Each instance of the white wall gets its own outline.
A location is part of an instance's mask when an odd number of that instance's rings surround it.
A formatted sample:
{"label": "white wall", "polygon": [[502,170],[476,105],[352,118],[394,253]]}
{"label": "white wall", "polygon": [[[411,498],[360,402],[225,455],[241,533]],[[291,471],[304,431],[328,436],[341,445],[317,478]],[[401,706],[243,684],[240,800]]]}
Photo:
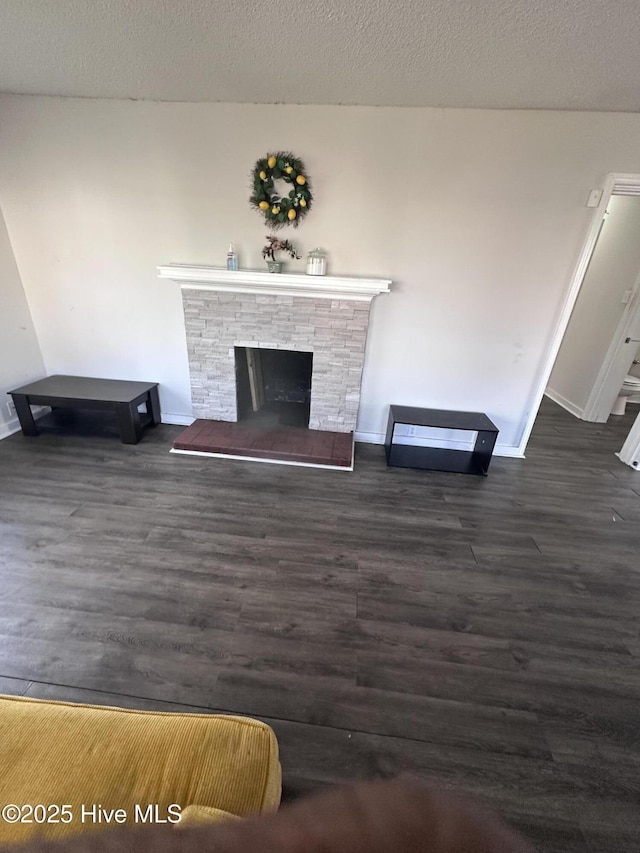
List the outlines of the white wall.
{"label": "white wall", "polygon": [[607,207],[608,213],[605,219],[549,380],[548,393],[576,414],[582,414],[625,308],[623,297],[626,291],[633,289],[640,274],[640,197],[613,196]]}
{"label": "white wall", "polygon": [[255,160],[271,148],[289,149],[305,160],[315,188],[316,205],[298,231],[287,232],[304,253],[318,244],[328,251],[332,273],[391,276],[393,293],[374,300],[358,433],[380,440],[385,429],[388,403],[484,411],[498,423],[502,448],[518,445],[557,317],[593,212],[584,207],[589,187],[600,186],[607,171],[640,172],[640,116],[580,113],[158,103],[4,96],[0,101],[0,196],[48,370],[160,381],[162,407],[167,419],[191,413],[183,323],[178,285],[156,279],[156,265],[172,262],[223,264],[229,240],[235,241],[243,265],[258,267],[266,226],[248,204],[249,178]]}
{"label": "white wall", "polygon": [[45,373],[43,361],[25,296],[2,213],[0,208],[0,439],[20,428],[8,405],[10,401],[7,392],[31,380],[41,378]]}

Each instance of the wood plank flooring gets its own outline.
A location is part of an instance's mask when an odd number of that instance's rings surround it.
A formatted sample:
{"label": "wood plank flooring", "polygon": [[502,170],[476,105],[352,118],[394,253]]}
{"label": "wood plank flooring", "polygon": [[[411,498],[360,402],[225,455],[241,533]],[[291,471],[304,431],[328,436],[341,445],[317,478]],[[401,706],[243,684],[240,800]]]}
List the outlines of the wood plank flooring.
{"label": "wood plank flooring", "polygon": [[135,446],[120,445],[115,428],[101,421],[67,434],[54,426],[33,440],[14,435],[0,444],[0,692],[143,708],[246,713],[267,720],[279,735],[287,798],[342,781],[406,772],[482,798],[547,853],[637,853],[640,846],[640,476],[615,458],[638,409],[605,425],[584,424],[545,400],[525,461],[494,458],[488,478],[385,467],[383,448],[359,445],[353,474],[168,454],[179,428],[160,426]]}

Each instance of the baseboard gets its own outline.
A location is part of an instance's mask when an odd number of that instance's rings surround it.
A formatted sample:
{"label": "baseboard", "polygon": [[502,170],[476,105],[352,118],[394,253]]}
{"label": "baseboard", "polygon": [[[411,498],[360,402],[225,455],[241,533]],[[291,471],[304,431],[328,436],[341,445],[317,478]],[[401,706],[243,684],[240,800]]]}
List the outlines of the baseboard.
{"label": "baseboard", "polygon": [[584,413],[584,409],[577,406],[562,395],[552,389],[548,388],[544,391],[544,395],[559,405],[571,414],[581,419],[583,418]]}
{"label": "baseboard", "polygon": [[175,414],[174,413],[162,412],[161,415],[161,423],[171,425],[189,426],[194,422],[195,418],[189,415]]}
{"label": "baseboard", "polygon": [[[467,450],[473,448],[473,442],[451,440],[437,439],[424,440],[416,437],[403,437],[403,443],[409,444],[413,446],[436,447],[448,449]],[[497,444],[494,450],[493,456],[513,458],[526,458],[518,446],[504,445]],[[385,434],[380,433],[364,432],[356,431],[354,436],[356,442],[375,444],[384,444],[386,438]]]}
{"label": "baseboard", "polygon": [[[162,412],[161,415],[161,422],[165,424],[185,426],[190,426],[195,420],[193,416]],[[0,440],[20,431],[20,425],[16,416],[9,421],[4,423],[0,423]],[[51,411],[49,407],[33,407],[32,410],[33,415],[36,420]]]}
{"label": "baseboard", "polygon": [[17,417],[15,417],[10,420],[6,422],[0,424],[0,440],[1,440],[19,431],[20,427]]}
{"label": "baseboard", "polygon": [[[0,440],[8,437],[20,431],[21,427],[18,418],[16,416],[7,422],[0,423]],[[32,412],[34,419],[38,419],[51,411],[50,407],[33,407]]]}
{"label": "baseboard", "polygon": [[383,434],[355,431],[354,434],[354,440],[357,442],[375,444],[384,444],[386,436]]}
{"label": "baseboard", "polygon": [[[400,443],[417,447],[424,446],[435,447],[449,449],[469,450],[473,448],[473,440],[467,440],[443,439],[432,437],[427,439],[416,436],[406,436],[402,435]],[[384,444],[386,439],[384,434],[355,431],[354,437],[357,442],[376,444]],[[399,433],[396,430],[396,441]]]}
{"label": "baseboard", "polygon": [[503,445],[496,445],[493,455],[499,457],[523,459],[526,458],[525,455],[521,450],[519,446]]}
{"label": "baseboard", "polygon": [[[472,445],[468,442],[436,440],[426,442],[418,438],[408,437],[405,442],[417,446],[434,446],[453,449],[469,449]],[[196,420],[193,416],[171,413],[161,412],[161,423],[169,425],[189,426]],[[384,445],[386,434],[377,433],[356,431],[353,436],[356,442]],[[494,448],[494,456],[514,458],[526,458],[518,446],[498,445]],[[0,440],[20,431],[20,427],[17,417],[4,424],[0,424]],[[48,407],[40,407],[32,410],[36,419],[51,411]]]}

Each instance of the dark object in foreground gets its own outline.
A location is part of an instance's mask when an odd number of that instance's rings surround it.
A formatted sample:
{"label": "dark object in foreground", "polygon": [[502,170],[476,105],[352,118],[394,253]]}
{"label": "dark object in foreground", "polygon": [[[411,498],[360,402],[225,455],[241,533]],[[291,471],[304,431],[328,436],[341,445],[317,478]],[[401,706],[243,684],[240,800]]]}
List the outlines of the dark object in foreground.
{"label": "dark object in foreground", "polygon": [[[155,426],[160,423],[161,417],[157,383],[140,382],[60,375],[53,375],[8,392],[12,397],[23,434],[27,436],[38,436],[38,430],[30,406],[37,405],[75,409],[93,409],[115,411],[122,443],[135,444],[141,439],[144,425]],[[137,407],[146,403],[147,414],[142,416]]]}
{"label": "dark object in foreground", "polygon": [[533,853],[533,848],[492,815],[484,813],[476,806],[419,784],[397,780],[362,783],[349,788],[338,788],[285,807],[276,815],[202,828],[158,828],[79,836],[64,843],[34,843],[21,847],[22,853],[151,853],[288,853]]}

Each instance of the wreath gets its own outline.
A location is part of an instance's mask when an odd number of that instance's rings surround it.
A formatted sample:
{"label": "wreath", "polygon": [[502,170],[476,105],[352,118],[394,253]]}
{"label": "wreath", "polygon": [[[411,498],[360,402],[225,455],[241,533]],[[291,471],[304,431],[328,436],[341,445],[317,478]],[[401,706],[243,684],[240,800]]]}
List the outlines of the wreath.
{"label": "wreath", "polygon": [[[254,168],[252,177],[253,192],[250,198],[250,204],[264,215],[266,221],[275,229],[291,224],[297,227],[311,207],[313,199],[308,177],[302,161],[288,152],[270,153],[264,158],[258,160]],[[274,182],[281,179],[293,186],[287,195],[281,197],[275,189]]]}

